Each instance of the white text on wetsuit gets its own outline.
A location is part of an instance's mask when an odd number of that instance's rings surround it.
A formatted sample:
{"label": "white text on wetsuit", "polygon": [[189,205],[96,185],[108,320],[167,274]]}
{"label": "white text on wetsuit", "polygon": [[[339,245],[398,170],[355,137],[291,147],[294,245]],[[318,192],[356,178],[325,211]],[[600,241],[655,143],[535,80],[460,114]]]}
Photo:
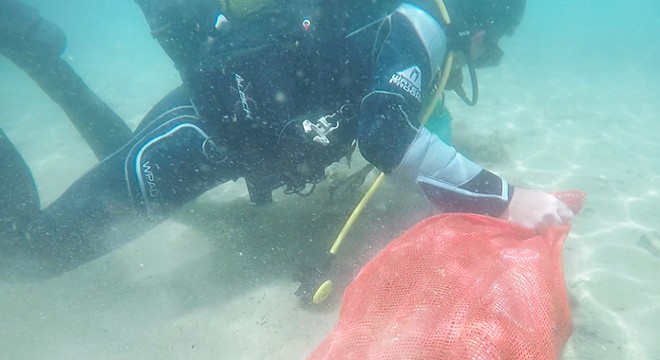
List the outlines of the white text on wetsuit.
{"label": "white text on wetsuit", "polygon": [[389,80],[389,84],[395,85],[411,95],[412,96],[419,101],[421,101],[421,94],[419,86],[415,83],[418,83],[420,74],[418,69],[414,68],[413,69],[409,69],[404,72],[394,73]]}
{"label": "white text on wetsuit", "polygon": [[153,198],[157,198],[158,196],[158,192],[157,187],[155,181],[155,177],[151,169],[151,166],[149,165],[149,161],[146,161],[146,162],[142,164],[143,172],[145,177],[147,181],[149,196]]}
{"label": "white text on wetsuit", "polygon": [[235,77],[237,85],[237,89],[242,105],[243,110],[247,119],[252,120],[251,112],[248,104],[247,97],[244,90],[244,85],[243,87],[244,80],[240,75],[236,74],[235,73]]}

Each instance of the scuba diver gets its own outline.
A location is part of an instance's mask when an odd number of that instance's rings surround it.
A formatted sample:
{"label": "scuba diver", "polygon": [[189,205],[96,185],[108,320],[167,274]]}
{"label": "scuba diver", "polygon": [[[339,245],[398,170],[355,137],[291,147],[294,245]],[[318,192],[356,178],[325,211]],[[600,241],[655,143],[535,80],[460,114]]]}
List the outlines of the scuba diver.
{"label": "scuba diver", "polygon": [[[62,196],[42,211],[29,202],[32,218],[13,223],[0,237],[0,266],[38,276],[52,276],[98,257],[136,237],[206,191],[225,182],[245,178],[251,202],[256,206],[270,203],[272,190],[284,187],[286,193],[303,195],[324,178],[324,168],[359,149],[364,158],[379,170],[409,186],[420,187],[439,211],[481,213],[538,229],[568,221],[574,215],[564,203],[544,191],[516,187],[468,159],[420,125],[423,112],[441,86],[443,65],[450,50],[461,54],[455,63],[466,63],[474,77],[476,66],[495,65],[501,55],[497,40],[513,33],[523,15],[526,0],[444,0],[452,23],[445,22],[435,1],[371,1],[285,0],[279,1],[213,0],[137,0],[155,37],[180,72],[183,83],[153,107],[127,143],[71,185]],[[26,167],[15,168],[15,194],[34,183]],[[460,88],[460,76],[455,74],[449,82],[452,89]],[[5,161],[21,156],[15,151],[3,156]],[[25,205],[24,199],[12,198]]]}

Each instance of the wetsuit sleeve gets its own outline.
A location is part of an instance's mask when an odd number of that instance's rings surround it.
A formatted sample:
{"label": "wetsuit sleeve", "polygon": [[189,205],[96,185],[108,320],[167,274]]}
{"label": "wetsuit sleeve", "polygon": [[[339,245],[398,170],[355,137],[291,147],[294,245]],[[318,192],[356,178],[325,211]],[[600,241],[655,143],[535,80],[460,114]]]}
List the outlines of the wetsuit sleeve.
{"label": "wetsuit sleeve", "polygon": [[444,212],[471,212],[498,216],[506,210],[513,190],[511,186],[499,177],[466,158],[420,125],[422,106],[432,94],[433,85],[437,80],[447,48],[447,40],[441,25],[431,16],[419,8],[409,4],[403,4],[383,21],[375,42],[373,63],[375,69],[372,88],[362,100],[360,111],[361,118],[358,134],[358,141],[362,155],[382,171],[409,184],[418,184],[431,202]]}

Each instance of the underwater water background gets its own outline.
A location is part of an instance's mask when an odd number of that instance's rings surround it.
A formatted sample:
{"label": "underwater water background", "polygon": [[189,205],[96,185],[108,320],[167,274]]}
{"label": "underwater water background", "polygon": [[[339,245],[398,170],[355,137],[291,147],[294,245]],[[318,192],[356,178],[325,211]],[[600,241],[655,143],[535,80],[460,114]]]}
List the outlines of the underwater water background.
{"label": "underwater water background", "polygon": [[[501,41],[505,55],[500,66],[479,71],[481,101],[475,108],[469,108],[450,95],[447,103],[455,118],[457,144],[514,183],[554,190],[578,187],[590,196],[586,210],[576,220],[564,252],[566,281],[574,312],[575,331],[566,348],[563,359],[660,359],[660,284],[660,65],[660,2],[651,0],[529,0],[524,20],[514,35]],[[276,274],[290,270],[291,238],[315,237],[319,229],[301,220],[313,212],[328,230],[341,226],[342,211],[334,212],[311,200],[282,198],[279,209],[255,210],[236,204],[246,202],[242,184],[229,184],[187,208],[175,219],[113,254],[51,282],[26,286],[0,283],[0,346],[8,359],[111,359],[180,358],[287,359],[304,357],[332,325],[338,308],[313,311],[297,308],[292,281]],[[181,81],[172,64],[152,37],[138,6],[131,0],[24,0],[64,30],[68,43],[64,56],[89,86],[134,128],[151,106]],[[0,125],[24,155],[35,176],[44,207],[54,200],[77,178],[94,165],[97,160],[63,114],[31,81],[6,59],[0,57]],[[385,226],[400,214],[384,200],[365,216],[356,234],[401,232],[413,217]],[[490,150],[503,154],[494,159],[487,155]],[[234,242],[231,233],[243,239]]]}

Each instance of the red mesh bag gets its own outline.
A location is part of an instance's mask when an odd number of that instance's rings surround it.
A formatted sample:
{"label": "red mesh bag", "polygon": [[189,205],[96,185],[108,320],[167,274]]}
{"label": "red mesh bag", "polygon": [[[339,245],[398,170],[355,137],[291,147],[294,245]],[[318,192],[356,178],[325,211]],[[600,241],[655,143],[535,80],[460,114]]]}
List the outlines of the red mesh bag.
{"label": "red mesh bag", "polygon": [[[562,270],[562,245],[570,227],[552,227],[543,235],[498,219],[472,214],[445,214],[429,218],[413,227],[391,243],[364,267],[346,290],[338,323],[309,358],[318,359],[556,359],[572,331],[572,321]],[[567,192],[556,195],[578,211],[583,197],[583,193]]]}

